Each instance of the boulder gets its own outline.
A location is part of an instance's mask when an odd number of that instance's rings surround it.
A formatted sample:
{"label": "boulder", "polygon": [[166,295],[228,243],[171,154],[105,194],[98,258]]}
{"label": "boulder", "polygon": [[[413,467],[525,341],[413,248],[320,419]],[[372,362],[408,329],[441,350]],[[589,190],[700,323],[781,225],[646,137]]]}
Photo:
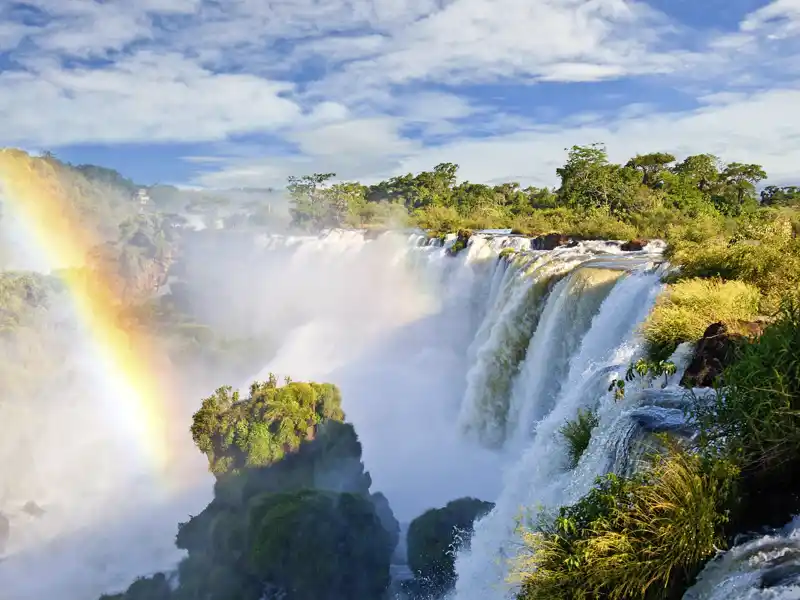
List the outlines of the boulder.
{"label": "boulder", "polygon": [[532,240],[531,247],[535,250],[552,250],[558,247],[566,245],[570,242],[570,238],[566,235],[555,233],[551,233],[531,239]]}
{"label": "boulder", "polygon": [[692,359],[680,382],[683,387],[711,387],[724,370],[735,358],[737,349],[744,339],[744,335],[730,333],[725,324],[719,322],[710,325],[696,345],[694,351]]}
{"label": "boulder", "polygon": [[648,240],[640,239],[634,239],[623,243],[620,247],[621,250],[626,252],[635,251],[641,251],[648,244]]}

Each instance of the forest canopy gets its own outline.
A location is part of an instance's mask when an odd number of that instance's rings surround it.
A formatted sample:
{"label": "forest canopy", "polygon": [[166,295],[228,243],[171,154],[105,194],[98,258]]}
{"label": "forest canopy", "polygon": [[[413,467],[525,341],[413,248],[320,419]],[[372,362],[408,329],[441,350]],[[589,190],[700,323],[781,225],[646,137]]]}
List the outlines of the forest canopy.
{"label": "forest canopy", "polygon": [[693,155],[679,160],[672,154],[660,152],[637,155],[623,164],[612,163],[603,144],[570,147],[565,165],[555,170],[561,184],[554,188],[530,186],[524,187],[514,181],[493,185],[458,180],[459,165],[442,162],[429,171],[400,175],[369,185],[353,182],[335,182],[335,172],[289,177],[287,189],[293,226],[308,231],[329,227],[382,227],[410,224],[438,232],[454,232],[460,228],[509,228],[536,235],[554,232],[595,237],[631,238],[640,235],[651,237],[664,237],[668,224],[676,220],[705,216],[734,217],[760,206],[780,207],[800,207],[800,187],[768,185],[759,195],[757,186],[768,177],[761,165],[735,162],[725,163],[718,157],[710,154]]}

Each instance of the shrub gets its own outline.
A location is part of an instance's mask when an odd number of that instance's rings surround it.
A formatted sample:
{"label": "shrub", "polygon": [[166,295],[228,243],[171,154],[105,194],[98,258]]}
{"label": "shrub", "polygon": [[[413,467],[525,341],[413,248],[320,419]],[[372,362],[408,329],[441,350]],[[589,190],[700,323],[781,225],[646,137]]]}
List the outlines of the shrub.
{"label": "shrub", "polygon": [[668,258],[675,264],[680,266],[682,277],[717,277],[726,280],[739,280],[754,286],[762,292],[761,312],[772,314],[778,310],[781,298],[788,292],[795,292],[800,286],[800,241],[795,236],[792,222],[773,211],[763,211],[743,219],[737,223],[732,235],[697,240],[675,239],[668,251]]}
{"label": "shrub", "polygon": [[472,231],[468,229],[460,229],[457,233],[457,237],[455,241],[452,246],[448,249],[448,254],[451,256],[455,256],[461,251],[467,248],[470,239],[472,235]]}
{"label": "shrub", "polygon": [[571,467],[574,468],[578,463],[580,459],[590,442],[593,429],[598,425],[598,419],[596,413],[591,410],[585,410],[579,409],[576,419],[568,422],[560,429],[560,432],[567,442]]}
{"label": "shrub", "polygon": [[684,589],[708,557],[712,556],[722,544],[721,533],[726,517],[724,510],[730,491],[730,484],[736,473],[728,462],[705,463],[699,456],[686,453],[672,443],[668,443],[666,456],[652,457],[649,467],[641,474],[626,481],[612,475],[599,480],[591,492],[573,506],[561,508],[557,517],[550,522],[542,522],[534,529],[524,529],[522,535],[524,551],[515,559],[512,574],[522,582],[520,600],[544,600],[604,598],[612,599],[667,598],[677,589]]}
{"label": "shrub", "polygon": [[219,388],[213,395],[203,400],[200,409],[194,414],[191,429],[193,441],[208,458],[210,471],[218,476],[230,471],[236,471],[246,467],[266,466],[280,460],[288,453],[296,451],[303,440],[314,437],[318,425],[328,419],[341,421],[345,418],[341,408],[341,394],[333,384],[294,382],[279,387],[275,377],[271,376],[268,382],[255,382],[251,385],[249,398],[243,399],[229,386]]}
{"label": "shrub", "polygon": [[749,284],[738,281],[723,281],[715,279],[696,278],[682,281],[669,285],[643,325],[643,334],[648,344],[650,357],[656,361],[664,359],[671,355],[680,343],[688,341],[692,342],[699,339],[709,324],[716,322],[723,322],[734,332],[742,323],[751,320],[757,315],[760,296],[759,291]]}
{"label": "shrub", "polygon": [[727,453],[740,459],[744,468],[769,469],[800,455],[800,304],[790,298],[785,303],[777,320],[766,328],[760,337],[743,347],[739,359],[724,372],[726,387],[718,395],[712,407],[699,401],[694,405],[694,414],[701,426],[704,443],[709,447],[724,444]]}

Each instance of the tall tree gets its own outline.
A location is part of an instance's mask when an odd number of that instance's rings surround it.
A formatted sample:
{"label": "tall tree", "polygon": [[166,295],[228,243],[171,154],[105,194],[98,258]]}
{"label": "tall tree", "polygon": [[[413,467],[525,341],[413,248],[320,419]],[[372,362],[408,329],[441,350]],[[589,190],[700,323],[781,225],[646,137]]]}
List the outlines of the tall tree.
{"label": "tall tree", "polygon": [[302,228],[325,227],[328,214],[326,199],[323,192],[324,186],[329,180],[335,177],[336,173],[315,173],[311,175],[306,175],[301,177],[289,176],[287,190],[289,194],[291,207],[290,212],[293,224]]}
{"label": "tall tree", "polygon": [[760,195],[762,204],[768,206],[800,206],[800,186],[786,186],[780,187],[771,185],[764,188]]}
{"label": "tall tree", "polygon": [[655,152],[642,155],[638,154],[627,162],[626,167],[633,168],[642,173],[642,184],[652,188],[659,187],[663,182],[662,172],[666,170],[670,164],[676,160],[672,154],[659,152]]}
{"label": "tall tree", "polygon": [[673,168],[673,172],[683,177],[691,182],[697,189],[705,194],[710,194],[717,183],[719,179],[719,159],[715,155],[709,154],[701,154],[689,156]]}
{"label": "tall tree", "polygon": [[746,164],[734,162],[727,165],[721,174],[721,178],[724,183],[732,188],[735,192],[737,204],[740,206],[744,203],[745,198],[753,195],[755,191],[755,185],[768,177],[761,165],[755,164]]}

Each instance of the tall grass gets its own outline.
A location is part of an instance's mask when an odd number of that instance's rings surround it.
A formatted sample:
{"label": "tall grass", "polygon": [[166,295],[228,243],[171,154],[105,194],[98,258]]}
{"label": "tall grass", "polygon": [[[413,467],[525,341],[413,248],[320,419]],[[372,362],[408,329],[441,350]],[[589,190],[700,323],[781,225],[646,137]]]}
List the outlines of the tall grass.
{"label": "tall grass", "polygon": [[794,293],[800,286],[800,240],[796,236],[792,220],[780,213],[767,210],[736,223],[731,235],[721,235],[704,238],[687,239],[677,236],[672,240],[667,256],[675,264],[681,266],[682,277],[717,277],[727,280],[738,280],[755,286],[762,294],[761,311],[770,315],[779,309],[780,299],[788,293]]}
{"label": "tall grass", "polygon": [[605,591],[610,599],[644,598],[653,592],[667,594],[671,586],[683,587],[692,579],[700,565],[723,545],[721,533],[726,517],[722,510],[727,499],[728,478],[716,473],[704,473],[700,457],[674,450],[668,457],[658,459],[648,474],[646,483],[633,487],[625,502],[615,504],[608,518],[600,519],[592,523],[586,545],[587,583],[598,593]]}
{"label": "tall grass", "polygon": [[577,465],[581,457],[590,443],[592,432],[598,424],[598,418],[595,412],[591,410],[585,410],[579,409],[575,420],[568,421],[560,430],[560,434],[564,437],[568,445],[568,453],[570,461],[570,465],[573,469]]}
{"label": "tall grass", "polygon": [[708,463],[668,442],[666,455],[652,458],[649,468],[639,476],[626,480],[610,476],[600,481],[590,493],[575,505],[561,509],[557,518],[522,531],[523,550],[513,562],[512,576],[522,583],[519,600],[555,600],[605,598],[614,600],[667,598],[687,585],[697,573],[703,563],[723,545],[721,530],[726,520],[725,507],[734,471],[728,462]]}
{"label": "tall grass", "polygon": [[760,294],[758,290],[751,285],[740,281],[722,281],[718,279],[693,278],[670,284],[660,298],[642,327],[643,334],[648,344],[651,357],[655,360],[666,359],[682,342],[698,340],[709,325],[715,322],[723,322],[734,332],[742,322],[751,321],[758,313]]}

